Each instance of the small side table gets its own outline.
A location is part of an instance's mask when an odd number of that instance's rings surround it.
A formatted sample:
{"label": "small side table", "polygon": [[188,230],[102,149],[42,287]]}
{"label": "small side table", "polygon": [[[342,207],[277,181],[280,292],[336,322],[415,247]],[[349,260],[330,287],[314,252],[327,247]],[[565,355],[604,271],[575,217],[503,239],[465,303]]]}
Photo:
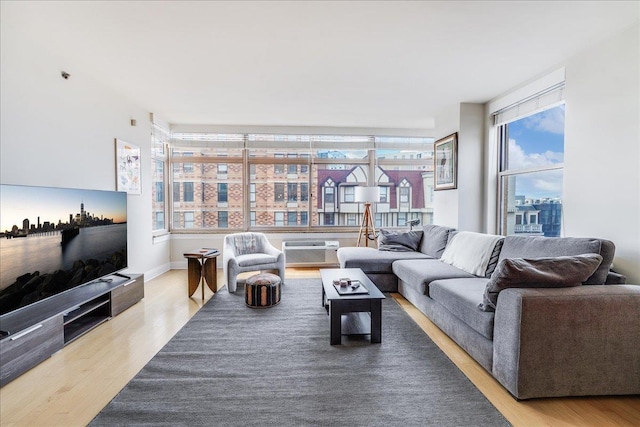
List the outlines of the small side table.
{"label": "small side table", "polygon": [[194,294],[200,284],[202,284],[202,298],[204,301],[204,296],[205,282],[213,292],[217,292],[217,258],[221,253],[216,249],[211,249],[203,248],[192,251],[183,253],[184,257],[188,259],[188,292],[190,297]]}

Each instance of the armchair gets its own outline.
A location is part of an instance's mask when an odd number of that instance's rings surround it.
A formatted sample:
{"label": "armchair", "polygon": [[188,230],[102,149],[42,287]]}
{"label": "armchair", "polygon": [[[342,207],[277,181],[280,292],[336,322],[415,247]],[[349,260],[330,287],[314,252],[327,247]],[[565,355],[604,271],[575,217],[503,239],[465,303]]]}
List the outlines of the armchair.
{"label": "armchair", "polygon": [[272,245],[263,233],[249,232],[243,232],[226,235],[224,240],[223,257],[223,263],[224,275],[229,292],[235,292],[237,288],[237,275],[242,272],[272,270],[277,270],[278,275],[284,284],[285,272],[285,257],[284,253]]}

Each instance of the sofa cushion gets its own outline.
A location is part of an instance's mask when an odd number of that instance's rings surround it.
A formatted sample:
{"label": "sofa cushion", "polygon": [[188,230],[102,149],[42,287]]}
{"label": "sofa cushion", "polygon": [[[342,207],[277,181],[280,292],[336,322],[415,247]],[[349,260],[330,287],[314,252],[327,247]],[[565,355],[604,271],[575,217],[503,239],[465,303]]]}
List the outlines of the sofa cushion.
{"label": "sofa cushion", "polygon": [[497,243],[505,238],[502,236],[465,231],[458,231],[450,240],[441,256],[441,260],[446,263],[454,266],[474,275],[484,277],[492,254]]}
{"label": "sofa cushion", "polygon": [[423,231],[401,231],[381,229],[380,232],[378,242],[378,250],[385,251],[405,252],[410,251],[417,251],[419,245],[422,237]]}
{"label": "sofa cushion", "polygon": [[584,282],[584,284],[605,284],[609,269],[610,269],[615,251],[615,246],[612,241],[594,238],[556,237],[518,236],[506,236],[500,255],[499,261],[508,258],[533,258],[563,256],[571,256],[590,253],[600,254],[604,259],[596,271],[588,278]]}
{"label": "sofa cushion", "polygon": [[584,254],[571,257],[566,256],[529,259],[515,258],[501,260],[485,288],[482,304],[477,305],[481,310],[488,311],[495,310],[500,291],[509,288],[555,288],[580,286],[584,280],[591,276],[601,263],[602,257],[597,254]]}
{"label": "sofa cushion", "polygon": [[424,259],[430,257],[420,252],[398,252],[380,251],[374,248],[366,247],[343,247],[338,249],[337,255],[341,268],[360,268],[365,273],[385,273],[392,274],[392,264],[395,260],[402,259]]}
{"label": "sofa cushion", "polygon": [[477,310],[478,304],[482,302],[484,291],[489,278],[466,278],[464,279],[446,279],[433,281],[429,286],[430,297],[435,301],[443,306],[455,316],[477,332],[491,341],[493,337],[494,313]]}
{"label": "sofa cushion", "polygon": [[441,279],[456,278],[474,278],[475,276],[471,274],[443,262],[437,259],[417,259],[415,260],[398,260],[393,263],[392,270],[395,275],[406,284],[422,294],[429,295],[429,284],[433,281]]}
{"label": "sofa cushion", "polygon": [[240,255],[236,257],[237,262],[240,267],[248,267],[257,265],[270,264],[275,264],[277,261],[277,257],[268,254],[260,253],[253,254],[248,254]]}
{"label": "sofa cushion", "polygon": [[455,230],[452,228],[429,224],[423,226],[423,235],[419,249],[419,251],[433,258],[440,258],[447,244],[449,238],[449,234]]}

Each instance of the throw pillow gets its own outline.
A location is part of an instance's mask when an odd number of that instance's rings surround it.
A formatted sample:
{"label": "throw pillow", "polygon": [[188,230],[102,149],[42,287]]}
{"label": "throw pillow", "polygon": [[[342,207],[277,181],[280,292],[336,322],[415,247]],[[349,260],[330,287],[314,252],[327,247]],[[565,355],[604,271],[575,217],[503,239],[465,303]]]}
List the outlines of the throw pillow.
{"label": "throw pillow", "polygon": [[509,258],[501,260],[486,286],[482,301],[478,307],[484,311],[495,311],[499,292],[508,288],[551,288],[581,286],[582,282],[588,279],[599,266],[603,258],[597,254],[585,254],[574,256],[563,256],[528,259],[518,258]]}
{"label": "throw pillow", "polygon": [[422,231],[412,231],[402,232],[391,230],[387,230],[381,229],[380,232],[378,242],[378,250],[383,251],[417,251],[422,235]]}
{"label": "throw pillow", "polygon": [[496,244],[504,239],[503,236],[481,233],[465,231],[459,231],[452,235],[440,259],[443,262],[451,265],[466,272],[480,277],[484,277],[491,258],[495,251]]}
{"label": "throw pillow", "polygon": [[251,254],[257,252],[257,239],[255,235],[251,233],[244,233],[246,234],[241,234],[234,237],[234,244],[236,248],[236,254],[238,255]]}

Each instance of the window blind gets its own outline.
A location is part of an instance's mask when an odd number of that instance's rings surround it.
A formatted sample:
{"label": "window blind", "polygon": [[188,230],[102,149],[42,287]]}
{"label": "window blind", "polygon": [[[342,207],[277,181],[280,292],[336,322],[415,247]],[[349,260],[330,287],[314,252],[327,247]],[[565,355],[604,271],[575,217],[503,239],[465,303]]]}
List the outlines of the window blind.
{"label": "window blind", "polygon": [[500,125],[511,122],[536,113],[549,108],[564,101],[564,92],[565,86],[564,82],[551,87],[544,91],[498,111],[493,114],[494,121],[494,125]]}

